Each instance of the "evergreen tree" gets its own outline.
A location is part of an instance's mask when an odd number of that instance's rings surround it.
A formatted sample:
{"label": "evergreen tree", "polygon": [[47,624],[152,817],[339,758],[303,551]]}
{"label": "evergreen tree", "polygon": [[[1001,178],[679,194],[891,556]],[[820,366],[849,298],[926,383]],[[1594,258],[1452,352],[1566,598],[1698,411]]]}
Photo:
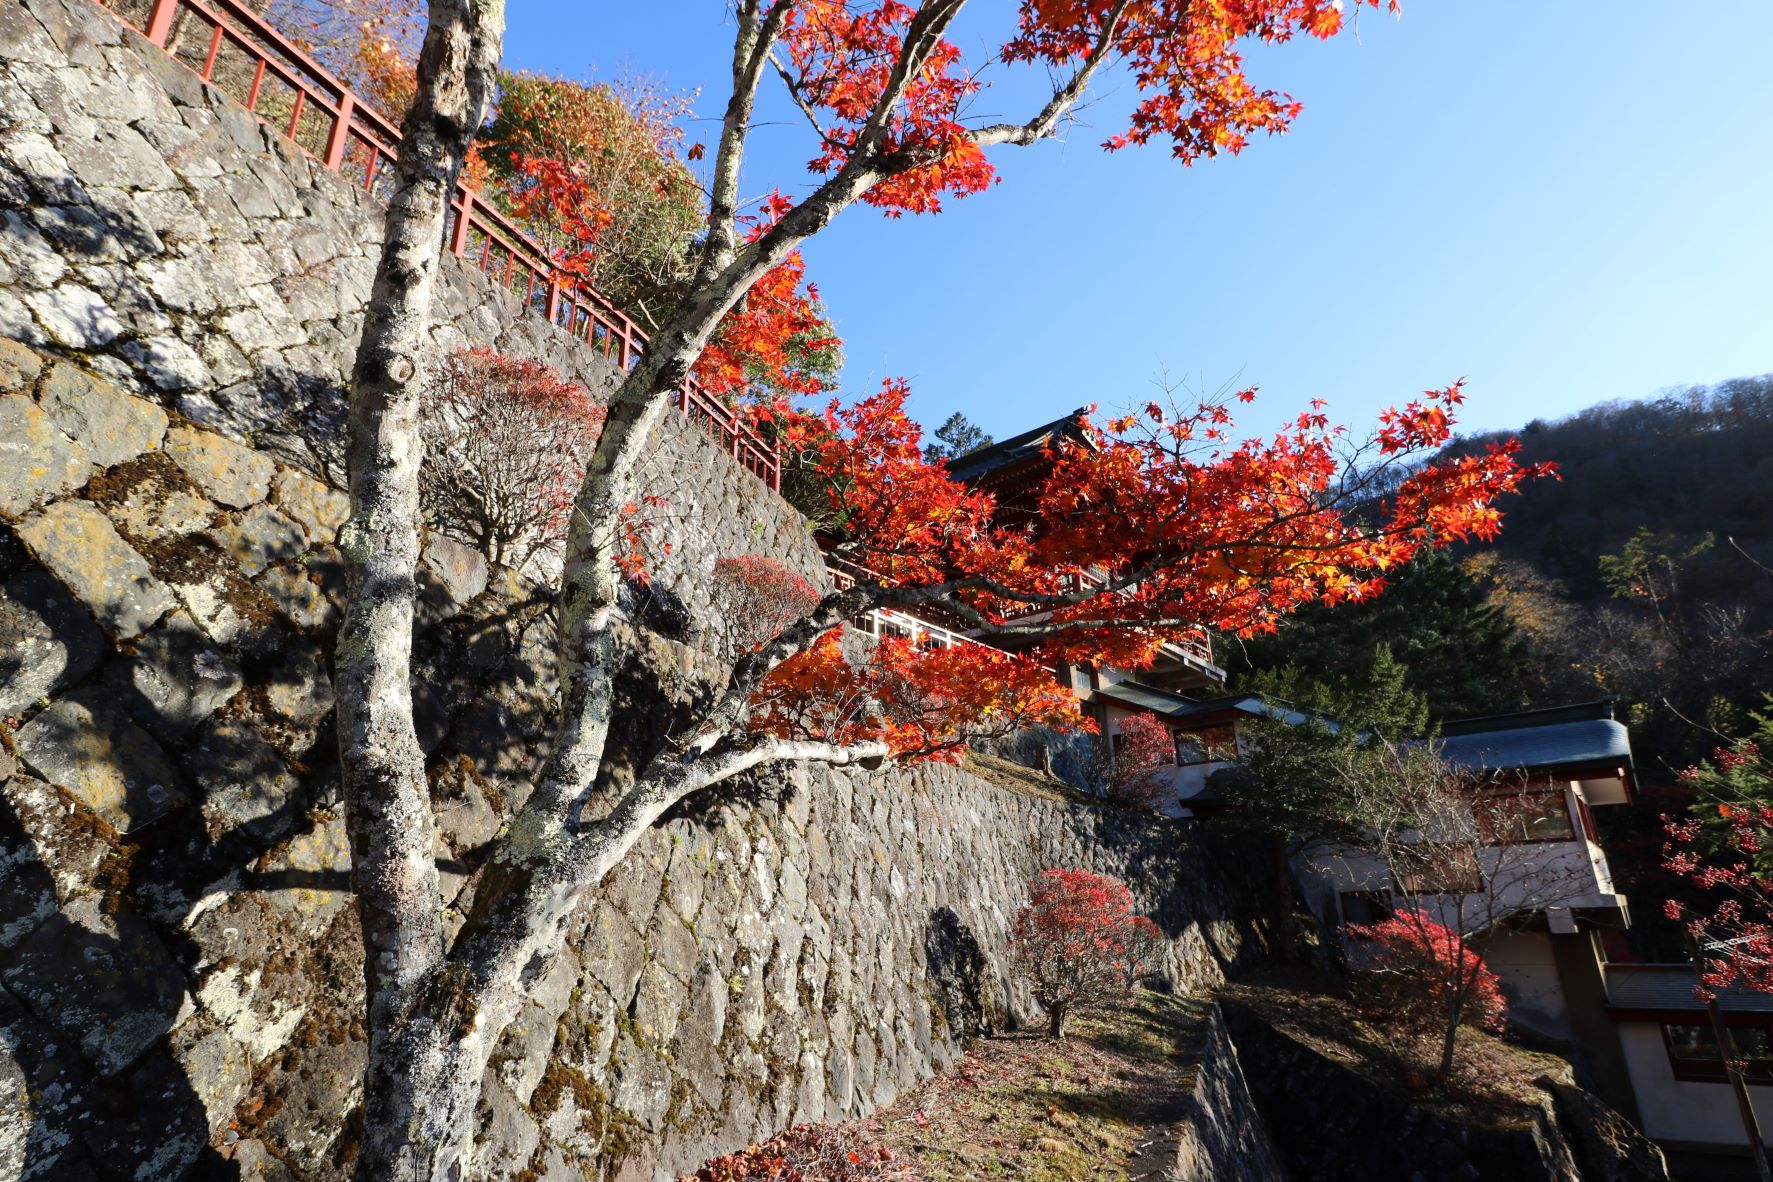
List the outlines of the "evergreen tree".
{"label": "evergreen tree", "polygon": [[1228,776],[1224,795],[1238,817],[1296,850],[1317,841],[1360,841],[1371,809],[1388,803],[1375,796],[1373,786],[1388,783],[1382,771],[1402,743],[1433,735],[1427,698],[1407,685],[1407,671],[1383,643],[1373,649],[1366,669],[1333,688],[1290,665],[1265,671],[1251,678],[1275,704],[1284,701],[1300,708],[1303,717],[1271,718],[1248,724],[1240,746],[1246,753],[1239,768]]}
{"label": "evergreen tree", "polygon": [[932,433],[935,441],[927,444],[924,450],[925,461],[932,463],[941,460],[956,459],[993,443],[993,437],[985,433],[960,412],[955,412]]}
{"label": "evergreen tree", "polygon": [[1391,657],[1404,668],[1407,688],[1425,697],[1434,718],[1449,718],[1517,709],[1526,705],[1532,670],[1529,649],[1504,608],[1487,600],[1483,588],[1445,549],[1426,550],[1391,577],[1383,594],[1369,600],[1332,606],[1316,605],[1291,617],[1278,632],[1222,647],[1238,688],[1272,688],[1272,674],[1290,665],[1329,685],[1353,685],[1364,675],[1378,646],[1387,645]]}

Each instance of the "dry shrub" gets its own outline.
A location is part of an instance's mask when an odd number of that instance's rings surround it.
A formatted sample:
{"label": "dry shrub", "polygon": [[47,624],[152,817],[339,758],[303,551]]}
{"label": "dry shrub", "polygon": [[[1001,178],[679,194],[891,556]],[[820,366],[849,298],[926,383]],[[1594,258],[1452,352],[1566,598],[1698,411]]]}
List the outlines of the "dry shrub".
{"label": "dry shrub", "polygon": [[716,620],[724,657],[732,660],[769,642],[819,604],[820,595],[810,582],[779,559],[760,555],[718,558],[714,565],[714,597]]}
{"label": "dry shrub", "polygon": [[918,1182],[907,1166],[899,1163],[890,1148],[867,1141],[860,1127],[852,1123],[833,1125],[808,1123],[796,1125],[761,1143],[736,1153],[714,1158],[679,1182]]}
{"label": "dry shrub", "polygon": [[563,379],[546,365],[481,347],[450,352],[427,385],[422,424],[427,459],[420,475],[424,514],[433,526],[476,547],[490,562],[517,569],[561,542],[585,465],[600,435],[606,411],[579,386]]}

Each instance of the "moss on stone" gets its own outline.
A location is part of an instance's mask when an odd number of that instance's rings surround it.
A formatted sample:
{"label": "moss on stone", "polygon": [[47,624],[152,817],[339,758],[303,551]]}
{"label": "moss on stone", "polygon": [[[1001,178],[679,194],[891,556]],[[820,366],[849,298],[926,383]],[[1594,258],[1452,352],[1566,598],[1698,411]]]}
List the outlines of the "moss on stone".
{"label": "moss on stone", "polygon": [[143,543],[139,550],[156,576],[170,583],[188,586],[209,583],[216,587],[223,603],[234,610],[247,623],[255,627],[273,627],[278,623],[279,614],[269,596],[239,575],[222,551],[211,542],[197,535],[180,535]]}
{"label": "moss on stone", "polygon": [[132,882],[135,860],[142,848],[134,842],[123,842],[110,850],[100,862],[95,872],[92,885],[101,894],[101,906],[106,913],[114,914],[122,907]]}
{"label": "moss on stone", "polygon": [[605,1160],[618,1163],[646,1142],[646,1134],[637,1121],[614,1105],[607,1092],[594,1081],[556,1056],[551,1057],[542,1077],[531,1097],[528,1110],[543,1124],[560,1111],[569,1096],[578,1112],[582,1130],[601,1145]]}

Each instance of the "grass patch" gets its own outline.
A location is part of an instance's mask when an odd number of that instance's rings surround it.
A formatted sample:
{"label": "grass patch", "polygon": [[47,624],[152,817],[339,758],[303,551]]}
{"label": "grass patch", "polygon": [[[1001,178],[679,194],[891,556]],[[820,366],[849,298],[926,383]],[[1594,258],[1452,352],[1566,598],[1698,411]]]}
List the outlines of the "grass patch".
{"label": "grass patch", "polygon": [[1100,806],[1108,803],[1101,798],[1079,791],[1062,781],[1048,776],[1039,771],[990,754],[970,750],[965,755],[961,766],[968,774],[1005,790],[1045,799]]}
{"label": "grass patch", "polygon": [[1138,990],[1119,1007],[1080,1012],[1072,1020],[1074,1032],[1060,1043],[1032,1031],[982,1039],[957,1066],[932,1079],[868,1121],[869,1135],[892,1148],[923,1182],[960,1182],[972,1179],[1025,1179],[1029,1182],[1119,1182],[1145,1174],[1168,1155],[1169,1127],[1181,1112],[1181,1099],[1193,1085],[1193,1054],[1201,1030],[1202,1004]]}

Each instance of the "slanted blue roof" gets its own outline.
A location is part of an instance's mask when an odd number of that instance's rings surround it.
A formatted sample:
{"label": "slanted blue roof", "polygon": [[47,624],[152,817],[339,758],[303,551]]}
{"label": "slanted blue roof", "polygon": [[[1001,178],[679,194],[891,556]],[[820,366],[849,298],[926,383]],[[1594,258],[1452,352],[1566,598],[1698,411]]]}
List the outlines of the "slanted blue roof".
{"label": "slanted blue roof", "polygon": [[[1610,1008],[1641,1011],[1688,1012],[1703,1015],[1705,1006],[1693,996],[1693,989],[1699,983],[1696,973],[1688,966],[1658,965],[1641,966],[1609,964],[1606,971],[1607,1004]],[[1773,995],[1735,987],[1718,990],[1720,1008],[1728,1012],[1773,1013]]]}
{"label": "slanted blue roof", "polygon": [[1493,771],[1523,769],[1545,769],[1586,764],[1631,765],[1631,750],[1627,728],[1615,719],[1594,718],[1585,720],[1446,736],[1441,741],[1443,755],[1450,763],[1471,770]]}

